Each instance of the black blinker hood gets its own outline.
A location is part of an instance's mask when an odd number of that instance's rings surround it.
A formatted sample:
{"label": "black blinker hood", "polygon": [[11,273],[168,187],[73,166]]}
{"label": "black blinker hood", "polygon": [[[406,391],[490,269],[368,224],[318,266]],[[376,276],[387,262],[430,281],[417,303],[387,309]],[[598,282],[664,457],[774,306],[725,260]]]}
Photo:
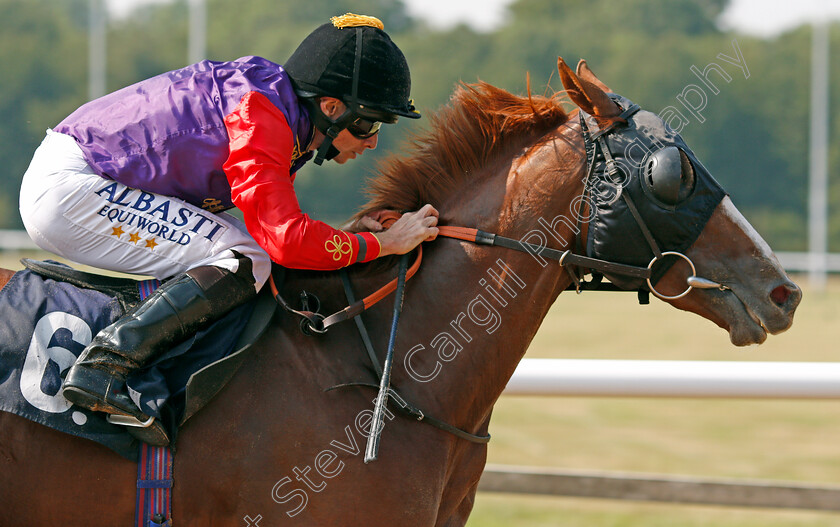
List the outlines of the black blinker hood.
{"label": "black blinker hood", "polygon": [[[603,151],[585,134],[588,163],[592,162],[592,151],[598,152],[594,168],[586,184],[591,206],[586,244],[586,256],[631,265],[647,267],[655,255],[621,193],[629,196],[661,251],[675,251],[683,253],[694,243],[726,193],[701,163],[679,135],[655,114],[640,109],[627,119],[627,123],[604,135],[605,142],[620,171],[614,183],[607,171]],[[642,164],[648,155],[667,146],[675,146],[685,153],[693,166],[696,182],[692,193],[673,207],[665,208],[651,200],[643,189],[641,180]],[[606,275],[611,282],[624,289],[640,289],[646,287],[644,281],[617,275]],[[651,281],[654,285],[674,262],[672,257],[654,265]],[[622,96],[608,94],[623,110],[633,106],[633,102]],[[596,133],[598,126],[593,118],[581,110],[581,115],[592,133]]]}

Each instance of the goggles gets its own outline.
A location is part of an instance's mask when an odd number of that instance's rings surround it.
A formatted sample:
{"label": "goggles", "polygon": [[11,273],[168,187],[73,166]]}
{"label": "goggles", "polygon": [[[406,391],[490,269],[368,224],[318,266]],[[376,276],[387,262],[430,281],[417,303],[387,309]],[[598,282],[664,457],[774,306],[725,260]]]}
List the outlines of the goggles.
{"label": "goggles", "polygon": [[367,139],[374,136],[379,132],[382,122],[378,121],[373,121],[360,117],[358,117],[348,125],[346,129],[355,137],[359,139]]}

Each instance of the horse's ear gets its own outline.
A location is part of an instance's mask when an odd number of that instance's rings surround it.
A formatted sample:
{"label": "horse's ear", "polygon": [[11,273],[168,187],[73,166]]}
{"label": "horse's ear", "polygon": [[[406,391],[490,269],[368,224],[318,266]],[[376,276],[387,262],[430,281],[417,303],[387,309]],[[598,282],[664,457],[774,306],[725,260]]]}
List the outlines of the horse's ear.
{"label": "horse's ear", "polygon": [[558,56],[558,70],[565,89],[572,101],[585,112],[597,117],[613,117],[620,114],[620,108],[606,95],[605,91],[601,86],[605,87],[599,80],[597,84],[580,77],[572,71],[562,58]]}
{"label": "horse's ear", "polygon": [[612,90],[599,80],[594,73],[589,67],[585,59],[581,59],[578,64],[576,69],[576,73],[579,78],[593,84],[606,93],[612,93]]}

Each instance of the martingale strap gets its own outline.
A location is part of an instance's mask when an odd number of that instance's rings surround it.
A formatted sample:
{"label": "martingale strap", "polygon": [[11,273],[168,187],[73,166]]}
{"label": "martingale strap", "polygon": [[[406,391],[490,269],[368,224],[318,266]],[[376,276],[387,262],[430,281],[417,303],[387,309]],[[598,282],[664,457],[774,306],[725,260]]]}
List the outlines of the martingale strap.
{"label": "martingale strap", "polygon": [[[370,360],[377,374],[377,379],[381,379],[382,373],[382,367],[375,353],[371,339],[362,319],[360,314],[353,317]],[[340,274],[346,297],[351,306],[356,302],[352,286],[346,269],[341,269]]]}
{"label": "martingale strap", "polygon": [[143,443],[141,447],[141,453],[138,465],[137,492],[135,517],[136,521],[136,527],[171,527],[171,492],[173,484],[172,470],[173,456],[169,448],[153,446]]}
{"label": "martingale strap", "polygon": [[[272,272],[268,282],[277,303],[285,310],[305,319],[307,333],[325,334],[329,327],[357,316],[388,296],[397,289],[398,279],[394,279],[378,290],[359,301],[352,302],[345,308],[328,316],[302,309],[298,310],[292,307],[281,294],[279,290],[278,282],[282,283],[284,278],[285,270],[281,267],[278,272]],[[406,275],[406,281],[412,278],[419,269],[422,259],[422,248],[418,247],[417,256],[414,262],[408,269]]]}
{"label": "martingale strap", "polygon": [[[140,457],[138,463],[137,489],[135,515],[135,527],[171,527],[171,494],[173,483],[172,467],[173,463],[173,454],[168,447],[152,446],[141,442],[140,449]],[[152,279],[138,282],[137,285],[141,299],[148,297],[160,286],[160,281]]]}
{"label": "martingale strap", "polygon": [[[488,443],[491,435],[478,435],[467,432],[446,422],[426,414],[422,410],[408,402],[393,386],[389,386],[386,393],[389,399],[394,401],[399,412],[408,417],[430,425],[467,441],[483,444]],[[381,383],[383,372],[383,367],[376,354],[371,340],[360,314],[353,317],[372,365],[376,371],[377,379]],[[346,270],[342,269],[340,273],[344,287],[346,296],[350,304],[354,304],[354,293]],[[368,383],[355,382],[333,386],[324,391],[331,391],[339,388],[356,387],[368,387],[377,389],[381,386]]]}
{"label": "martingale strap", "polygon": [[[467,432],[443,421],[426,414],[420,409],[410,403],[392,387],[387,392],[388,397],[395,402],[394,408],[405,416],[423,423],[428,424],[462,439],[479,444],[485,444],[490,442],[491,435],[478,435]],[[351,382],[330,387],[326,391],[331,391],[336,389],[354,387],[364,387],[371,388],[375,390],[379,388],[379,385],[370,383],[358,382]]]}
{"label": "martingale strap", "polygon": [[[356,324],[369,358],[376,373],[377,380],[381,382],[383,375],[383,367],[376,354],[361,315],[366,309],[397,289],[398,279],[394,280],[376,292],[361,301],[356,301],[346,270],[342,269],[339,273],[341,277],[347,299],[350,305],[337,313],[325,318],[320,314],[293,309],[282,296],[275,281],[275,272],[270,276],[269,283],[277,301],[285,310],[302,317],[308,324],[318,324],[321,330],[310,327],[313,333],[325,333],[327,328],[336,323],[353,318]],[[385,392],[388,398],[397,401],[396,408],[406,416],[428,424],[461,438],[476,443],[487,443],[490,439],[489,435],[479,436],[460,429],[446,422],[425,414],[422,410],[411,404],[391,386]],[[358,386],[371,387],[378,389],[379,385],[364,383],[348,383],[326,388],[327,392],[335,389]],[[406,281],[416,272],[420,264],[422,253],[418,247],[418,255],[414,263],[406,274]]]}

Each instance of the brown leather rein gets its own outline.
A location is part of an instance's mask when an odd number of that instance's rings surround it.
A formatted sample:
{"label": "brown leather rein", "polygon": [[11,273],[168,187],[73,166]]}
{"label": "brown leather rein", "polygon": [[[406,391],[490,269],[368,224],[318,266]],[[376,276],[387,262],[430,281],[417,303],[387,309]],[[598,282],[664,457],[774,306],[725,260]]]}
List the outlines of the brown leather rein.
{"label": "brown leather rein", "polygon": [[[439,226],[439,236],[457,239],[480,245],[499,246],[558,261],[562,267],[572,266],[645,279],[650,277],[652,271],[648,268],[621,264],[592,258],[576,254],[569,250],[562,251],[501,236],[474,228],[455,226]],[[286,310],[306,319],[309,331],[316,333],[324,333],[333,325],[351,319],[365,311],[389,295],[396,290],[398,279],[394,279],[373,293],[335,313],[325,316],[307,309],[295,310],[280,294],[272,273],[269,284],[277,302]],[[422,245],[417,247],[417,257],[406,273],[406,280],[410,280],[418,271],[422,261]],[[398,212],[386,211],[381,214],[383,226],[388,227],[401,216]],[[581,283],[576,281],[575,289],[581,291]]]}

